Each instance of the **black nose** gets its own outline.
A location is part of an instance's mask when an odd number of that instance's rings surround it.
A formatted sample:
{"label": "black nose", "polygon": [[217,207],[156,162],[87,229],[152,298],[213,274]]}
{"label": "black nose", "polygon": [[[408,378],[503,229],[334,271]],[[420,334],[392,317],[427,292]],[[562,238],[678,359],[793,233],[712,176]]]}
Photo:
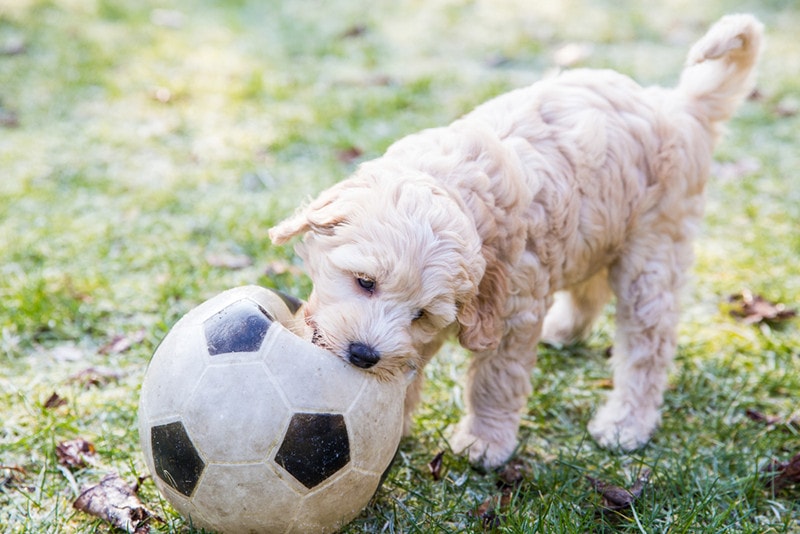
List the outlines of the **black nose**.
{"label": "black nose", "polygon": [[359,342],[353,342],[349,347],[348,358],[351,364],[364,369],[370,368],[379,362],[380,358],[380,353],[370,346]]}

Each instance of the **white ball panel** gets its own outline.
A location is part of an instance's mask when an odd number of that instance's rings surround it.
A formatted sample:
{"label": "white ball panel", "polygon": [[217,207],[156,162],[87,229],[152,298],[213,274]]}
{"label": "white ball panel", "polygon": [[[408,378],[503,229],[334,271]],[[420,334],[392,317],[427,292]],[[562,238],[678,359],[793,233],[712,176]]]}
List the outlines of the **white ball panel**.
{"label": "white ball panel", "polygon": [[191,394],[208,363],[208,356],[202,329],[198,326],[180,322],[176,327],[171,330],[159,346],[149,364],[140,395],[140,401],[146,410],[149,419],[154,420],[178,414]]}
{"label": "white ball panel", "polygon": [[404,380],[382,381],[371,379],[365,383],[363,391],[346,416],[351,432],[351,454],[355,467],[369,471],[381,473],[391,461],[402,436],[403,414],[406,385]]}
{"label": "white ball panel", "polygon": [[217,462],[251,462],[265,459],[277,443],[291,415],[280,394],[270,379],[265,368],[259,362],[246,364],[214,365],[207,367],[184,411],[183,422],[196,446],[205,457]]}
{"label": "white ball panel", "polygon": [[264,464],[256,464],[223,465],[215,464],[207,465],[204,477],[193,498],[196,511],[192,518],[202,525],[227,532],[283,532],[290,528],[297,512],[296,503],[300,497]]}
{"label": "white ball panel", "polygon": [[280,386],[290,405],[294,411],[335,412],[345,412],[357,397],[364,383],[372,378],[339,359],[329,352],[310,344],[285,329],[275,329],[265,342],[262,348],[264,361],[276,381]]}
{"label": "white ball panel", "polygon": [[300,505],[296,523],[292,532],[304,533],[315,532],[334,532],[357,516],[367,504],[377,489],[380,482],[380,475],[361,472],[350,468],[329,487],[322,488],[304,497]]}

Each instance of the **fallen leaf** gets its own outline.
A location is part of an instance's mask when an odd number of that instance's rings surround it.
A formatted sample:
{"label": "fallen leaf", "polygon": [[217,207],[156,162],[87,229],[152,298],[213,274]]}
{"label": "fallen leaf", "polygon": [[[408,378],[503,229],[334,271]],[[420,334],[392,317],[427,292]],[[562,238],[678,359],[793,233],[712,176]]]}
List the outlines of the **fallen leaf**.
{"label": "fallen leaf", "polygon": [[747,408],[745,412],[746,416],[753,421],[763,423],[768,426],[781,426],[793,428],[800,428],[800,417],[794,416],[788,418],[775,415],[766,415],[754,409]]}
{"label": "fallen leaf", "polygon": [[7,128],[15,128],[19,126],[19,119],[17,114],[13,111],[1,108],[0,109],[0,126]]}
{"label": "fallen leaf", "polygon": [[346,31],[341,34],[342,38],[353,38],[358,37],[364,35],[367,31],[367,26],[363,24],[356,24],[347,29]]}
{"label": "fallen leaf", "polygon": [[778,117],[786,118],[796,116],[800,110],[800,99],[793,96],[788,96],[783,98],[776,104],[774,109],[775,113]]}
{"label": "fallen leaf", "polygon": [[5,465],[0,464],[0,471],[7,471],[9,473],[0,477],[0,487],[12,485],[18,483],[21,477],[27,476],[27,472],[24,468],[19,466]]}
{"label": "fallen leaf", "polygon": [[77,383],[81,385],[85,388],[93,387],[100,387],[116,381],[123,375],[121,373],[104,367],[90,367],[80,371],[69,378],[69,382],[73,383]]}
{"label": "fallen leaf", "polygon": [[19,466],[4,465],[0,465],[0,492],[2,492],[2,488],[20,488],[28,475],[27,471],[23,468]]}
{"label": "fallen leaf", "polygon": [[498,53],[487,57],[484,62],[488,68],[497,68],[502,67],[511,63],[513,59],[504,54]]}
{"label": "fallen leaf", "polygon": [[149,524],[153,518],[158,521],[163,521],[145,508],[136,494],[136,489],[127,484],[117,473],[110,473],[103,478],[99,484],[84,488],[81,494],[73,504],[73,508],[100,518],[117,528],[136,534],[144,534],[149,532],[150,528]]}
{"label": "fallen leaf", "polygon": [[502,521],[503,517],[503,512],[507,512],[510,505],[516,489],[520,486],[528,472],[527,466],[520,459],[514,459],[505,465],[498,473],[497,487],[500,489],[500,493],[487,497],[473,512],[475,516],[481,520],[483,528],[487,530],[492,530],[498,527]]}
{"label": "fallen leaf", "polygon": [[206,261],[211,267],[223,268],[233,270],[237,270],[245,268],[252,265],[253,261],[249,256],[242,254],[224,253],[206,254]]}
{"label": "fallen leaf", "polygon": [[144,329],[140,329],[130,334],[119,334],[114,336],[103,346],[99,349],[99,353],[104,355],[113,354],[119,354],[125,352],[135,345],[140,343],[146,338],[146,332]]}
{"label": "fallen leaf", "polygon": [[481,520],[484,529],[491,530],[498,527],[501,521],[501,517],[499,517],[496,511],[497,503],[497,496],[490,496],[479,505],[474,511],[474,515]]}
{"label": "fallen leaf", "polygon": [[521,459],[513,459],[506,464],[498,473],[498,480],[497,484],[499,488],[516,488],[522,483],[525,477],[529,472],[527,465]]}
{"label": "fallen leaf", "polygon": [[265,269],[266,276],[270,277],[285,274],[290,274],[294,276],[298,276],[302,274],[302,270],[298,267],[283,260],[275,260],[275,261],[268,263]]}
{"label": "fallen leaf", "polygon": [[434,481],[439,481],[441,478],[441,473],[443,465],[443,461],[444,451],[440,451],[428,464],[428,467],[430,471]]}
{"label": "fallen leaf", "polygon": [[771,487],[778,491],[782,489],[786,486],[792,484],[800,483],[800,453],[798,453],[788,462],[780,462],[774,461],[767,465],[762,471],[775,474],[767,482],[767,486]]}
{"label": "fallen leaf", "polygon": [[55,392],[53,392],[48,398],[43,405],[45,409],[54,409],[66,405],[67,401]]}
{"label": "fallen leaf", "polygon": [[586,477],[595,489],[602,496],[602,508],[607,511],[619,511],[629,508],[641,495],[645,486],[649,481],[651,473],[650,469],[643,469],[631,489],[626,489],[608,483],[587,475]]}
{"label": "fallen leaf", "polygon": [[777,416],[768,416],[754,409],[749,408],[745,410],[745,415],[750,419],[756,422],[760,422],[769,425],[773,425],[780,422],[781,418]]}
{"label": "fallen leaf", "polygon": [[760,88],[756,87],[751,92],[748,96],[747,99],[750,101],[760,101],[764,100],[765,96],[763,92],[762,92]]}
{"label": "fallen leaf", "polygon": [[359,148],[354,146],[350,146],[350,147],[338,150],[336,154],[337,155],[337,159],[343,163],[351,163],[363,155],[363,151]]}
{"label": "fallen leaf", "polygon": [[27,475],[26,471],[23,467],[17,466],[0,465],[0,470],[8,470],[10,471],[19,473],[23,475]]}
{"label": "fallen leaf", "polygon": [[57,444],[56,449],[56,454],[59,464],[69,468],[81,468],[87,465],[96,465],[95,455],[96,451],[94,445],[82,438],[77,438],[72,440],[63,441]]}
{"label": "fallen leaf", "polygon": [[733,316],[739,318],[746,324],[753,324],[762,323],[775,324],[786,321],[796,316],[796,310],[788,308],[783,303],[774,303],[767,300],[761,296],[752,294],[749,290],[743,290],[741,293],[730,296],[728,300],[732,305],[729,313]]}

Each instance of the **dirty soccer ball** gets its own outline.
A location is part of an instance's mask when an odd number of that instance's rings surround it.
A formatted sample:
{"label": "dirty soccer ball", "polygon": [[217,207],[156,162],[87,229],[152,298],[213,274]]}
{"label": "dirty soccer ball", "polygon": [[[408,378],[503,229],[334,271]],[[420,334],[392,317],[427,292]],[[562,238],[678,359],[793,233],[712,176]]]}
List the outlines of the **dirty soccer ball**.
{"label": "dirty soccer ball", "polygon": [[147,466],[159,491],[193,525],[228,532],[331,532],[350,521],[369,503],[394,455],[401,437],[405,380],[383,382],[290,332],[298,327],[293,314],[301,302],[257,286],[244,286],[224,292],[193,309],[172,328],[154,354],[143,381],[139,409],[140,440]]}

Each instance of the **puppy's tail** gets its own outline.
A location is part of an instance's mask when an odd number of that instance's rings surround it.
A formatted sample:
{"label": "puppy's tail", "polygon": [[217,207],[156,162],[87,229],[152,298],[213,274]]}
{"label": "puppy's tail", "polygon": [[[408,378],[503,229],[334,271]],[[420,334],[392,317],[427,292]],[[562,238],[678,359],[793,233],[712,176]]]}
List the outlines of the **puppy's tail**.
{"label": "puppy's tail", "polygon": [[751,92],[754,85],[754,73],[761,49],[762,43],[763,25],[753,16],[746,14],[737,14],[723,17],[690,49],[678,89],[690,100],[690,106],[696,115],[714,122],[727,120],[734,112],[743,99]]}

